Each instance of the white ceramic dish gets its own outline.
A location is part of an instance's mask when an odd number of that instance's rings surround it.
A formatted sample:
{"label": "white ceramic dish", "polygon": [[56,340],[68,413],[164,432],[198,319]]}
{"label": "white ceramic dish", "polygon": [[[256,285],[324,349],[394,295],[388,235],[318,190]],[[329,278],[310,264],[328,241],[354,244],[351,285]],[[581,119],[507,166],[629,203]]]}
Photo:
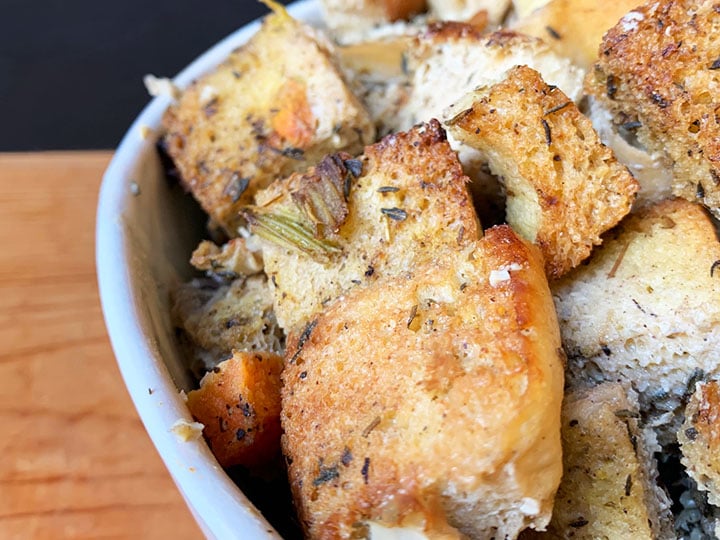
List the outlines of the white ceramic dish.
{"label": "white ceramic dish", "polygon": [[[131,126],[117,150],[103,178],[97,214],[96,239],[96,258],[101,300],[106,323],[117,361],[134,404],[153,442],[204,533],[210,538],[270,539],[281,538],[217,463],[203,439],[182,443],[170,429],[178,419],[192,420],[178,389],[190,390],[191,381],[182,362],[169,316],[168,293],[171,286],[189,275],[188,257],[199,238],[201,218],[196,209],[178,189],[172,189],[167,182],[155,145],[160,128],[162,114],[171,101],[168,97],[158,97],[149,104]],[[177,76],[175,83],[182,88],[223,61],[231,51],[248,40],[260,28],[257,21],[238,30],[201,56]],[[295,2],[289,9],[292,16],[316,26],[321,25],[321,17],[316,0]]]}

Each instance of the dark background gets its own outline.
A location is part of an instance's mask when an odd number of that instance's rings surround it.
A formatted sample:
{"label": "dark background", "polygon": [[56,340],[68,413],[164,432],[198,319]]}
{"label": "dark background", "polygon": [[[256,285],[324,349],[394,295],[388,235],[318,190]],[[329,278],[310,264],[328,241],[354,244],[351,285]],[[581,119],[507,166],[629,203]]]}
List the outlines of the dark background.
{"label": "dark background", "polygon": [[255,0],[183,0],[165,1],[119,0],[0,0],[0,151],[114,148],[118,144],[124,132],[149,99],[142,82],[143,75],[174,76],[198,55],[242,25],[266,13],[267,8]]}

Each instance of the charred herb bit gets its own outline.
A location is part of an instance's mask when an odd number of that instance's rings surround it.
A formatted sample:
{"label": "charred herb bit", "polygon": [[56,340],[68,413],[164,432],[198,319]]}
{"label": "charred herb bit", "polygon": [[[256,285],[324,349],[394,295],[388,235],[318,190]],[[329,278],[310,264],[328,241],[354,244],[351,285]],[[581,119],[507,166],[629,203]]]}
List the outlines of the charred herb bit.
{"label": "charred herb bit", "polygon": [[370,459],[369,457],[365,457],[363,465],[361,470],[361,474],[363,478],[363,480],[366,485],[368,484],[369,472]]}
{"label": "charred herb bit", "polygon": [[291,363],[295,363],[303,348],[309,339],[314,329],[318,323],[318,319],[314,319],[308,323],[303,330],[298,340],[295,352],[294,353],[289,362]]}
{"label": "charred herb bit", "polygon": [[653,91],[650,95],[650,96],[653,102],[658,105],[658,107],[662,108],[666,108],[669,104],[667,100],[658,93]]}
{"label": "charred herb bit", "polygon": [[550,26],[546,26],[545,28],[548,33],[553,39],[560,40],[561,36],[555,29]]}
{"label": "charred herb bit", "polygon": [[636,129],[640,127],[642,127],[642,123],[639,121],[629,121],[624,123],[620,126],[622,129],[629,130]]}
{"label": "charred herb bit", "polygon": [[241,441],[244,439],[246,435],[246,431],[244,429],[240,428],[238,430],[237,428],[236,434],[235,436],[237,441]]}
{"label": "charred herb bit", "polygon": [[620,419],[625,420],[630,418],[634,418],[636,419],[641,417],[638,412],[627,409],[621,409],[614,412],[615,416]]}
{"label": "charred herb bit", "polygon": [[696,187],[696,197],[700,199],[704,199],[705,197],[705,192],[704,188],[701,183],[698,183]]}
{"label": "charred herb bit", "polygon": [[541,121],[544,131],[545,135],[545,139],[548,146],[550,146],[552,142],[552,136],[551,129],[548,123],[545,119],[542,119]]}
{"label": "charred herb bit", "polygon": [[249,403],[245,403],[242,408],[242,412],[244,417],[248,418],[252,416],[254,412],[251,405]]}
{"label": "charred herb bit", "polygon": [[363,169],[363,164],[361,160],[355,159],[344,159],[343,163],[346,169],[356,178],[361,177]]}
{"label": "charred herb bit", "polygon": [[411,309],[410,314],[407,321],[407,328],[411,328],[412,324],[416,317],[417,316],[418,306],[416,303]]}
{"label": "charred herb bit", "polygon": [[256,208],[249,207],[242,210],[241,213],[248,223],[252,231],[260,237],[266,240],[282,246],[298,250],[312,257],[326,259],[331,255],[342,252],[341,248],[332,241],[322,238],[316,238],[312,226],[302,217],[286,211],[270,212]]}
{"label": "charred herb bit", "polygon": [[319,472],[317,477],[313,481],[313,486],[317,487],[321,485],[336,479],[340,476],[337,466],[326,467],[321,464],[319,466]]}
{"label": "charred herb bit", "polygon": [[579,518],[569,523],[569,526],[575,528],[580,528],[585,526],[588,525],[589,521],[582,517]]}
{"label": "charred herb bit", "polygon": [[711,266],[710,273],[710,277],[712,278],[716,269],[720,268],[720,260],[716,260]]}
{"label": "charred herb bit", "polygon": [[709,68],[711,70],[715,70],[720,69],[720,57],[713,61]]}
{"label": "charred herb bit", "polygon": [[696,428],[692,427],[685,430],[685,434],[687,438],[691,441],[694,441],[697,437],[699,433],[698,432]]}
{"label": "charred herb bit", "polygon": [[370,277],[374,274],[374,270],[375,271],[373,266],[368,266],[367,270],[364,272],[364,276],[366,277]]}
{"label": "charred herb bit", "polygon": [[606,345],[604,343],[601,347],[602,352],[607,356],[611,356],[612,352],[610,348]]}
{"label": "charred herb bit", "polygon": [[630,496],[632,489],[632,477],[629,473],[628,475],[625,484],[625,496]]}
{"label": "charred herb bit", "polygon": [[237,173],[233,173],[230,179],[224,189],[223,193],[230,198],[233,203],[237,203],[243,194],[248,188],[250,180],[249,178],[243,178]]}
{"label": "charred herb bit", "polygon": [[399,188],[398,187],[390,186],[382,186],[377,189],[378,194],[379,193],[391,193],[398,192]]}
{"label": "charred herb bit", "polygon": [[552,108],[545,112],[543,116],[547,116],[559,111],[571,105],[573,101],[568,101],[563,103]]}
{"label": "charred herb bit", "polygon": [[367,425],[361,434],[363,438],[367,438],[372,431],[380,424],[381,420],[379,416],[376,416],[371,422],[368,426]]}
{"label": "charred herb bit", "polygon": [[636,306],[642,313],[647,314],[647,313],[639,303],[636,299],[632,298],[631,299]]}
{"label": "charred herb bit", "polygon": [[617,90],[616,80],[615,76],[611,74],[607,77],[606,84],[606,93],[608,98],[613,99],[615,97]]}
{"label": "charred herb bit", "polygon": [[390,208],[381,208],[381,212],[388,217],[396,221],[404,221],[409,216],[405,210],[395,207]]}
{"label": "charred herb bit", "polygon": [[352,454],[349,448],[345,447],[340,461],[346,468],[350,464],[353,458]]}
{"label": "charred herb bit", "polygon": [[302,148],[292,147],[287,147],[280,151],[281,155],[288,157],[295,160],[304,160],[304,151]]}

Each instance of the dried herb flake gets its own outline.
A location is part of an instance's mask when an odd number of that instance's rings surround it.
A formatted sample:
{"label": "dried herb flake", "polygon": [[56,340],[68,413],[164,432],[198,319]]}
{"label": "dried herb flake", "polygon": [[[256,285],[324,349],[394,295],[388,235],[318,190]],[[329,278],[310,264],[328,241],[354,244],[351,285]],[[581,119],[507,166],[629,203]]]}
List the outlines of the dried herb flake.
{"label": "dried herb flake", "polygon": [[544,117],[554,113],[559,111],[571,105],[573,101],[567,101],[550,109],[544,113]]}
{"label": "dried herb flake", "polygon": [[404,221],[409,216],[405,210],[395,207],[391,208],[381,208],[381,212],[388,217],[396,221]]}
{"label": "dried herb flake", "polygon": [[560,40],[561,36],[554,28],[550,26],[546,26],[545,28],[548,33],[553,39]]}
{"label": "dried herb flake", "polygon": [[337,467],[338,466],[326,467],[320,464],[318,476],[313,480],[313,486],[318,486],[336,479],[340,477]]}
{"label": "dried herb flake", "polygon": [[367,438],[372,431],[373,430],[380,424],[381,420],[379,416],[376,416],[368,426],[367,425],[361,434],[363,438]]}
{"label": "dried herb flake", "polygon": [[361,470],[361,474],[366,485],[368,484],[369,471],[370,459],[371,458],[367,457],[364,460],[363,466]]}
{"label": "dried herb flake", "polygon": [[720,260],[716,260],[711,266],[710,273],[710,277],[713,277],[716,269],[720,268]]}
{"label": "dried herb flake", "polygon": [[551,129],[548,123],[545,119],[542,119],[541,121],[544,131],[545,135],[545,139],[548,146],[551,145],[552,141],[552,136]]}
{"label": "dried herb flake", "polygon": [[297,346],[295,351],[289,362],[294,364],[306,343],[309,339],[314,329],[318,323],[318,319],[314,319],[308,323],[303,330],[298,340]]}

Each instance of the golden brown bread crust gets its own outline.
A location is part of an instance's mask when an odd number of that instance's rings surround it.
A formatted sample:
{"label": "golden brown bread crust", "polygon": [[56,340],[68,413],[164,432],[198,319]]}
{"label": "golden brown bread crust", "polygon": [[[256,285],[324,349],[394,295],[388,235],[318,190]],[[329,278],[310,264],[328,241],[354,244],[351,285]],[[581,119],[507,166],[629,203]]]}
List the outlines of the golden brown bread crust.
{"label": "golden brown bread crust", "polygon": [[563,361],[555,315],[539,253],[505,226],[490,229],[477,243],[424,264],[409,266],[406,274],[382,278],[365,287],[347,292],[290,337],[283,380],[283,448],[301,520],[313,538],[347,538],[363,532],[367,519],[389,527],[414,525],[430,535],[457,531],[475,538],[514,536],[529,524],[541,528],[549,520],[553,496],[561,475],[559,421],[563,379]]}
{"label": "golden brown bread crust", "polygon": [[704,383],[698,383],[685,411],[685,421],[678,435],[683,456],[682,461],[686,467],[689,475],[696,481],[700,490],[707,491],[710,503],[716,506],[720,506],[720,384],[717,380]]}
{"label": "golden brown bread crust", "polygon": [[262,27],[247,44],[232,53],[222,65],[197,81],[184,91],[179,101],[168,109],[163,120],[167,133],[163,142],[177,167],[183,182],[214,220],[235,237],[240,220],[238,210],[253,200],[254,193],[276,179],[306,168],[328,153],[340,150],[358,152],[374,139],[374,128],[364,108],[346,86],[339,69],[335,66],[333,52],[306,27],[288,17],[277,14],[267,17]]}
{"label": "golden brown bread crust", "polygon": [[201,381],[199,389],[191,391],[188,395],[187,405],[193,416],[205,426],[203,432],[219,464],[224,467],[239,465],[252,467],[268,463],[278,457],[280,446],[280,391],[283,360],[281,356],[268,352],[244,352],[234,351],[231,358],[221,363],[212,371],[208,372]]}
{"label": "golden brown bread crust", "polygon": [[657,2],[649,2],[629,13],[607,33],[601,46],[598,62],[586,81],[586,88],[614,113],[616,123],[640,122],[636,132],[639,140],[650,150],[665,151],[674,162],[674,193],[691,201],[699,200],[720,218],[720,117],[717,110],[720,105],[720,42],[717,38],[720,27],[720,10],[715,0],[661,0]]}
{"label": "golden brown bread crust", "polygon": [[617,162],[610,150],[601,143],[590,122],[560,89],[546,84],[538,72],[526,66],[512,68],[504,81],[474,93],[470,107],[448,121],[451,132],[465,144],[480,151],[494,173],[502,178],[507,190],[507,221],[524,237],[539,246],[545,258],[548,277],[559,278],[590,255],[593,246],[601,243],[600,235],[620,221],[630,210],[638,185],[624,166]]}
{"label": "golden brown bread crust", "polygon": [[[403,133],[392,134],[365,150],[361,158],[362,172],[351,184],[347,203],[349,214],[333,239],[343,252],[326,261],[319,260],[299,251],[275,244],[265,243],[263,251],[265,270],[271,280],[276,315],[281,326],[287,330],[296,329],[322,309],[323,305],[345,291],[387,275],[397,275],[425,260],[441,257],[444,250],[462,248],[479,237],[481,232],[466,185],[467,179],[456,156],[447,143],[444,131],[436,120]],[[279,212],[292,207],[292,190],[313,176],[317,173],[312,170],[304,175],[297,174],[258,193],[258,206],[267,211]]]}

